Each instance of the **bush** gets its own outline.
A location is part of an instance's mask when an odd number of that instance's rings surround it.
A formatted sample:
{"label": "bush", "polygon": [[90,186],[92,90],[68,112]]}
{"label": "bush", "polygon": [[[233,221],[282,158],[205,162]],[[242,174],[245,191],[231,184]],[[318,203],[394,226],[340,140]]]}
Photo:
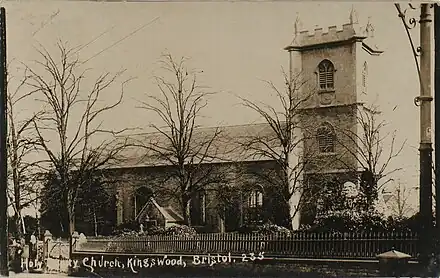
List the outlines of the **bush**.
{"label": "bush", "polygon": [[118,226],[113,230],[112,235],[117,235],[115,236],[124,235],[128,235],[126,234],[134,235],[138,232],[140,228],[138,223],[135,221],[131,221],[122,224]]}
{"label": "bush", "polygon": [[290,235],[291,233],[292,232],[288,229],[284,227],[273,224],[264,224],[258,227],[258,233],[266,235],[269,234],[283,234]]}
{"label": "bush", "polygon": [[384,232],[388,231],[390,227],[389,226],[386,220],[382,215],[376,214],[364,214],[366,215],[361,215],[361,216],[357,224],[357,231],[380,232]]}
{"label": "bush", "polygon": [[[395,231],[404,232],[420,232],[420,218],[418,213],[408,218],[397,218],[389,217],[387,221],[388,221],[388,226],[389,226],[391,230]],[[435,226],[434,224],[433,222],[433,226]]]}
{"label": "bush", "polygon": [[165,233],[165,229],[162,227],[157,226],[153,226],[148,229],[147,229],[146,233],[149,235],[154,235],[163,234]]}
{"label": "bush", "polygon": [[309,231],[316,232],[347,232],[356,231],[357,227],[356,221],[349,217],[344,215],[332,215],[334,216],[329,216],[321,219],[316,223],[309,228]]}
{"label": "bush", "polygon": [[247,234],[251,233],[258,232],[258,225],[252,224],[247,224],[240,226],[237,230],[238,233],[243,234]]}
{"label": "bush", "polygon": [[419,227],[418,216],[416,215],[409,218],[402,218],[390,217],[386,218],[382,215],[377,213],[351,214],[341,213],[322,217],[306,230],[316,232],[419,232]]}
{"label": "bush", "polygon": [[163,234],[165,235],[172,236],[193,236],[197,234],[196,230],[192,227],[191,227],[184,225],[176,225],[174,226],[168,227]]}
{"label": "bush", "polygon": [[193,227],[191,227],[184,225],[178,225],[169,227],[166,229],[162,227],[155,226],[151,227],[145,231],[141,232],[138,223],[134,222],[128,222],[130,223],[125,223],[117,227],[113,232],[113,236],[120,237],[132,237],[150,235],[156,235],[179,236],[192,236],[198,233]]}
{"label": "bush", "polygon": [[198,234],[205,233],[211,233],[212,231],[212,226],[208,225],[204,226],[192,226],[196,231]]}
{"label": "bush", "polygon": [[285,234],[290,235],[291,231],[288,229],[284,227],[273,224],[267,223],[266,224],[262,224],[258,225],[254,224],[249,224],[241,226],[238,230],[238,232],[242,234],[257,233],[265,235],[276,234]]}

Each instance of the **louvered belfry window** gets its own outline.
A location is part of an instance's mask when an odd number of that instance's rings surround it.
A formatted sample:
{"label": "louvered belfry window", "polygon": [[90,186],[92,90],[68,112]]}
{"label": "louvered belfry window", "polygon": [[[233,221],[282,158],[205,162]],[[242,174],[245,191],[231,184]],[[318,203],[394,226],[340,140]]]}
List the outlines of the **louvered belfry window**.
{"label": "louvered belfry window", "polygon": [[334,89],[334,71],[335,73],[334,65],[328,60],[324,60],[319,64],[318,68],[319,72],[318,71],[319,79],[319,85],[321,90],[330,90]]}
{"label": "louvered belfry window", "polygon": [[317,138],[319,149],[321,153],[333,153],[335,150],[335,142],[334,144],[335,138],[335,134],[333,129],[331,125],[327,124],[323,124],[317,131]]}

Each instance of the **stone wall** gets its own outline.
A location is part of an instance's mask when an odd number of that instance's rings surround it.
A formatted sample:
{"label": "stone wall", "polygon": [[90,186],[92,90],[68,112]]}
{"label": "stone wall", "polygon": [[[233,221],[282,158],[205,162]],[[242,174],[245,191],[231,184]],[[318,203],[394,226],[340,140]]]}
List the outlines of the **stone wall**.
{"label": "stone wall", "polygon": [[[357,161],[353,154],[357,149],[356,141],[352,140],[358,132],[358,128],[356,122],[355,105],[351,106],[330,107],[310,110],[305,111],[303,117],[302,121],[306,123],[308,127],[305,131],[305,150],[311,160],[307,167],[307,173],[322,172],[334,173],[337,172],[345,172],[353,169],[357,169]],[[333,128],[336,136],[335,141],[335,151],[330,153],[320,153],[316,135],[319,127],[326,123],[330,124]],[[312,125],[307,123],[313,123]]]}
{"label": "stone wall", "polygon": [[[108,179],[114,180],[115,191],[117,192],[119,201],[118,214],[118,225],[135,219],[134,206],[134,194],[138,188],[147,187],[153,191],[156,202],[163,207],[170,206],[177,212],[183,216],[177,181],[173,176],[173,168],[169,166],[162,166],[158,167],[131,168],[121,169],[116,169],[107,173]],[[222,180],[220,182],[222,186],[227,186],[235,188],[239,188],[253,186],[264,186],[265,181],[257,175],[260,172],[274,167],[274,162],[261,161],[263,162],[256,162],[240,163],[240,165],[229,163],[219,163],[206,166],[207,167],[215,167],[211,170],[216,174],[221,173]],[[220,232],[224,229],[223,225],[222,212],[218,210],[219,204],[218,192],[217,189],[220,184],[211,184],[205,187],[205,221],[204,226],[210,227],[210,230],[214,232]],[[238,215],[233,215],[233,217],[241,217]],[[267,199],[271,196],[265,196]]]}

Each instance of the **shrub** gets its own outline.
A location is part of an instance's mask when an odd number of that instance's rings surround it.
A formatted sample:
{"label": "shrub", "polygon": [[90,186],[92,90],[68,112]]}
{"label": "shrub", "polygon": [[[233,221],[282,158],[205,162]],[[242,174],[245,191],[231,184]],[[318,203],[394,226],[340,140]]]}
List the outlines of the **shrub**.
{"label": "shrub", "polygon": [[356,222],[356,221],[351,218],[344,215],[333,215],[321,219],[316,223],[310,227],[309,231],[316,232],[346,232],[355,231],[357,227]]}
{"label": "shrub", "polygon": [[203,233],[211,233],[212,231],[212,227],[209,225],[205,225],[207,226],[192,226],[196,231],[198,234]]}
{"label": "shrub", "polygon": [[238,230],[238,232],[242,234],[257,233],[265,235],[276,234],[285,234],[290,235],[291,231],[288,229],[284,227],[269,223],[265,223],[267,224],[262,224],[258,225],[254,224],[249,224],[241,226]]}
{"label": "shrub", "polygon": [[401,218],[391,217],[385,218],[383,215],[376,213],[352,214],[342,213],[340,214],[335,214],[320,218],[310,227],[305,230],[316,232],[419,232],[419,227],[418,216],[416,215],[409,218]]}
{"label": "shrub", "polygon": [[135,221],[130,221],[117,226],[114,230],[113,229],[112,235],[116,235],[116,236],[129,234],[132,235],[137,234],[140,228],[138,223]]}
{"label": "shrub", "polygon": [[191,227],[184,225],[177,225],[169,227],[166,229],[162,227],[154,226],[150,227],[145,231],[140,231],[139,224],[136,222],[129,222],[118,226],[113,232],[113,236],[118,237],[132,237],[150,235],[157,235],[180,236],[192,236],[198,233],[193,227]]}
{"label": "shrub", "polygon": [[255,232],[258,232],[258,225],[252,224],[246,224],[241,226],[237,229],[238,233],[243,234],[247,234]]}
{"label": "shrub", "polygon": [[147,229],[146,233],[149,235],[154,235],[163,234],[165,233],[165,229],[162,227],[157,226],[153,226],[148,229]]}
{"label": "shrub", "polygon": [[168,227],[163,234],[165,235],[174,236],[193,236],[197,234],[196,230],[192,227],[191,227],[184,225],[176,225],[174,226]]}
{"label": "shrub", "polygon": [[269,234],[283,234],[290,235],[291,233],[292,232],[288,229],[284,227],[273,224],[264,224],[258,227],[258,233],[266,235]]}

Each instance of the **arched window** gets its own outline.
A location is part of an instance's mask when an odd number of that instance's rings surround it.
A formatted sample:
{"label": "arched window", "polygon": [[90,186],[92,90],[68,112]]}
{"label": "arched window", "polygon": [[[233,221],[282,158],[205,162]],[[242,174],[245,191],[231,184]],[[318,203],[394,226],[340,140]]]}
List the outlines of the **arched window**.
{"label": "arched window", "polygon": [[263,204],[263,194],[261,191],[257,190],[254,190],[250,192],[248,202],[248,206],[251,208],[257,208],[262,206]]}
{"label": "arched window", "polygon": [[368,69],[367,62],[364,62],[363,68],[362,71],[362,90],[365,94],[367,90],[367,81]]}
{"label": "arched window", "polygon": [[335,133],[333,128],[330,124],[326,123],[317,129],[317,138],[319,149],[320,152],[325,153],[333,153],[335,150]]}
{"label": "arched window", "polygon": [[319,88],[322,90],[330,90],[334,89],[334,75],[335,69],[333,64],[328,60],[323,60],[318,66],[318,76]]}
{"label": "arched window", "polygon": [[196,226],[200,226],[205,225],[206,219],[206,191],[202,189],[194,193],[191,200],[191,224]]}
{"label": "arched window", "polygon": [[245,222],[249,224],[254,223],[259,223],[263,221],[263,192],[259,189],[255,188],[248,192],[247,199],[247,206],[245,214]]}

